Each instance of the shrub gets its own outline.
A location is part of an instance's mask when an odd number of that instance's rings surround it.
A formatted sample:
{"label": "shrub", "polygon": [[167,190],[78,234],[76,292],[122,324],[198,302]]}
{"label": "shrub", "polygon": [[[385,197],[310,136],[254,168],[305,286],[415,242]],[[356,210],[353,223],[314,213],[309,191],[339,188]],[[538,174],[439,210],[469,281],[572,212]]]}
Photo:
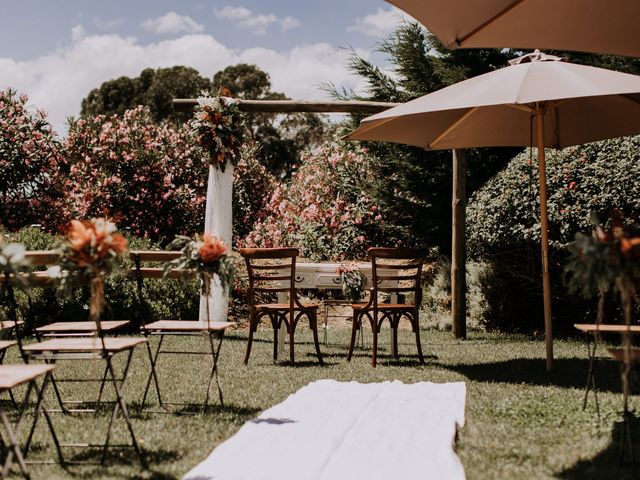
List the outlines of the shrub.
{"label": "shrub", "polygon": [[[487,284],[485,292],[490,306],[490,327],[507,330],[542,331],[542,302],[538,181],[535,149],[531,165],[528,153],[519,154],[507,167],[472,196],[468,210],[468,240],[469,250],[473,257],[485,259],[491,266],[495,279]],[[627,219],[639,219],[640,213],[640,161],[640,137],[628,137],[550,152],[547,159],[550,254],[549,261],[551,275],[555,328],[557,332],[571,332],[573,322],[595,320],[594,305],[568,293],[562,279],[562,269],[567,257],[566,247],[578,232],[589,232],[592,228],[590,218],[591,212],[607,219],[612,210],[619,210]]]}
{"label": "shrub", "polygon": [[302,166],[293,176],[290,182],[276,187],[268,202],[266,217],[255,224],[253,229],[241,243],[248,246],[270,247],[275,246],[294,246],[300,248],[302,256],[315,260],[336,260],[364,258],[368,247],[372,245],[394,245],[396,241],[393,236],[386,236],[384,214],[367,193],[367,180],[371,175],[372,163],[364,151],[347,151],[337,145],[329,145],[304,154]]}
{"label": "shrub", "polygon": [[46,118],[46,114],[41,110],[32,111],[27,106],[28,98],[25,94],[18,96],[15,90],[9,89],[0,92],[0,224],[11,230],[16,230],[24,226],[36,223],[45,223],[48,228],[55,229],[62,221],[59,217],[58,199],[62,197],[59,193],[58,185],[55,181],[58,172],[64,162],[60,144]]}
{"label": "shrub", "polygon": [[203,225],[208,165],[203,153],[186,127],[174,128],[167,125],[156,125],[147,108],[139,107],[126,112],[122,117],[116,116],[106,117],[101,115],[72,122],[65,145],[71,168],[64,175],[66,206],[71,217],[78,218],[105,216],[113,218],[120,230],[164,244],[179,234],[190,234],[201,231]]}

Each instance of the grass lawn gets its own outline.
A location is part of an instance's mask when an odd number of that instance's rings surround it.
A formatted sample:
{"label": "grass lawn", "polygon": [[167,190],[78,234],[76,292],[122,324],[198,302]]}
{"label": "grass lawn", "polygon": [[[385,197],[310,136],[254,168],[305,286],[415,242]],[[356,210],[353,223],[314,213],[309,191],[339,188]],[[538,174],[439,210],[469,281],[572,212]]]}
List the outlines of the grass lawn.
{"label": "grass lawn", "polygon": [[[620,467],[618,451],[622,401],[618,366],[612,362],[602,362],[598,375],[602,421],[598,422],[592,396],[586,411],[582,411],[583,388],[587,373],[586,345],[577,341],[556,341],[556,370],[550,374],[545,371],[543,341],[523,337],[471,332],[468,341],[455,341],[450,333],[426,330],[422,334],[424,353],[429,356],[426,366],[418,365],[412,334],[401,330],[399,350],[404,355],[397,363],[388,357],[388,330],[383,330],[380,365],[372,370],[368,350],[357,350],[351,363],[346,362],[346,347],[350,332],[346,327],[329,329],[329,345],[323,349],[327,366],[319,367],[314,358],[310,332],[300,324],[296,351],[298,362],[295,366],[271,361],[271,331],[259,330],[248,368],[241,364],[247,340],[244,331],[230,332],[222,348],[220,367],[226,407],[213,406],[206,415],[146,414],[134,418],[136,433],[144,444],[151,466],[149,471],[141,470],[133,451],[111,451],[107,466],[31,466],[33,478],[142,478],[165,479],[179,478],[208,455],[214,447],[235,433],[244,422],[313,381],[327,377],[342,381],[375,382],[396,379],[408,383],[420,381],[442,382],[465,381],[467,386],[466,426],[460,431],[457,450],[469,479],[508,478],[639,478],[639,467]],[[166,356],[159,362],[164,399],[193,401],[203,398],[208,367],[204,357]],[[75,436],[94,442],[101,442],[109,412],[99,415],[52,415],[61,441],[69,441]],[[126,391],[129,402],[135,409],[139,404],[148,369],[146,351],[140,348],[135,355]],[[54,450],[50,442],[45,446],[46,430],[43,423],[39,426],[32,458],[53,457]],[[86,384],[66,384],[63,391],[66,398],[73,398],[95,386]],[[186,349],[201,339],[169,338],[175,348]],[[80,368],[69,363],[59,367],[58,377],[76,375]],[[636,456],[640,454],[640,426],[637,421],[634,432]],[[67,456],[82,459],[99,458],[80,452],[67,451]],[[120,420],[115,442],[128,440]],[[98,364],[81,368],[99,375]],[[14,351],[4,363],[18,361]],[[47,404],[52,408],[55,403],[50,390]]]}

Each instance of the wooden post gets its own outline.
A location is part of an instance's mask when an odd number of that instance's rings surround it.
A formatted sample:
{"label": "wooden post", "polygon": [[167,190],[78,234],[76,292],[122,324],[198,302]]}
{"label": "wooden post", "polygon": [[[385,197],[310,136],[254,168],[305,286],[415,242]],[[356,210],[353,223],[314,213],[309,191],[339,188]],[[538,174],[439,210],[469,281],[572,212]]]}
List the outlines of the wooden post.
{"label": "wooden post", "polygon": [[464,150],[452,150],[453,170],[452,199],[452,252],[451,275],[451,297],[452,331],[455,338],[466,339],[466,243],[465,239],[466,211],[466,160]]}
{"label": "wooden post", "polygon": [[548,219],[547,196],[546,173],[545,145],[544,136],[544,111],[539,105],[535,112],[539,171],[541,238],[542,269],[543,291],[544,319],[546,352],[546,367],[549,372],[553,366],[553,341],[550,274],[548,264],[548,250],[549,246],[548,235]]}

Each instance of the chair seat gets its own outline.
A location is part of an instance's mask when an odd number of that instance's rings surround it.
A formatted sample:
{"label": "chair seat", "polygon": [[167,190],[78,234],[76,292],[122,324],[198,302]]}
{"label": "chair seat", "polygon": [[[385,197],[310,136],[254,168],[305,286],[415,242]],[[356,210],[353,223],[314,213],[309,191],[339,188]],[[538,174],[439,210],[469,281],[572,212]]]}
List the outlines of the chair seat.
{"label": "chair seat", "polygon": [[[378,310],[409,310],[417,308],[414,304],[388,304],[378,304]],[[363,310],[367,309],[368,303],[358,303],[351,305],[354,310]],[[373,311],[373,307],[371,304],[368,309]]]}
{"label": "chair seat", "polygon": [[105,338],[103,339],[92,337],[90,338],[58,338],[44,341],[23,346],[25,352],[41,353],[46,352],[69,352],[73,353],[90,352],[99,352],[103,350],[103,341],[104,343],[104,350],[114,353],[131,349],[148,341],[144,338]]}
{"label": "chair seat", "polygon": [[[261,310],[287,310],[291,307],[289,303],[276,303],[272,304],[259,304],[255,306],[256,309]],[[303,308],[312,310],[320,308],[318,304],[314,304],[302,303]],[[300,308],[294,304],[294,310],[298,311]]]}
{"label": "chair seat", "polygon": [[[92,321],[67,321],[65,322],[58,322],[35,328],[40,333],[51,333],[90,332],[96,332],[96,324]],[[128,320],[115,320],[111,321],[101,321],[100,326],[102,331],[111,331],[122,327],[131,322]]]}
{"label": "chair seat", "polygon": [[[625,348],[608,348],[609,352],[614,359],[618,361],[624,362],[625,358]],[[631,362],[640,360],[640,349],[636,348],[632,348],[629,353],[630,353],[630,358]]]}
{"label": "chair seat", "polygon": [[205,331],[222,331],[236,324],[232,322],[212,322],[208,323],[203,321],[175,320],[161,320],[144,325],[146,330],[158,332],[182,332]]}
{"label": "chair seat", "polygon": [[32,380],[54,369],[54,365],[41,364],[37,365],[0,365],[0,391],[8,390]]}
{"label": "chair seat", "polygon": [[17,344],[17,342],[15,341],[4,340],[0,340],[0,352],[1,352],[7,349],[12,346]]}

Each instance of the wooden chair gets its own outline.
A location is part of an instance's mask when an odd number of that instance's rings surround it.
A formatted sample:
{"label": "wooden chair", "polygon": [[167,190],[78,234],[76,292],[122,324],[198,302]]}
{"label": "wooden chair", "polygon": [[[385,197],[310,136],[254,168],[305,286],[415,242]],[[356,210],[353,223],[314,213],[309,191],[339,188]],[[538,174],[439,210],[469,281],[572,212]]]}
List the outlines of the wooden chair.
{"label": "wooden chair", "polygon": [[[59,463],[64,463],[61,448],[49,414],[44,405],[44,396],[51,377],[51,373],[54,369],[54,365],[0,365],[0,392],[12,392],[14,388],[27,384],[27,389],[20,406],[17,422],[13,426],[4,411],[0,407],[0,420],[9,444],[0,478],[6,478],[14,458],[24,478],[29,480],[30,476],[26,464],[26,458],[33,435],[39,418],[41,414],[45,417],[53,440],[56,447]],[[33,417],[25,445],[21,449],[19,440],[22,426],[25,422],[32,392],[36,393],[36,399]],[[43,376],[42,386],[38,386],[37,380]]]}
{"label": "wooden chair", "polygon": [[[278,349],[278,331],[283,321],[289,336],[290,360],[294,364],[294,337],[296,327],[300,319],[304,316],[308,318],[310,327],[313,333],[315,348],[319,363],[323,365],[322,357],[319,345],[317,327],[317,318],[318,304],[300,304],[295,286],[295,267],[298,250],[294,248],[243,248],[239,250],[246,262],[249,281],[249,320],[250,324],[247,348],[244,360],[244,365],[248,363],[252,345],[253,337],[262,318],[268,317],[274,330],[274,342],[273,359],[277,361]],[[278,294],[278,303],[261,303],[264,295]],[[284,299],[284,295],[288,295],[288,299]]]}
{"label": "wooden chair", "polygon": [[[163,269],[155,267],[142,267],[142,262],[167,262],[180,256],[182,252],[160,251],[131,251],[130,254],[134,261],[135,268],[129,273],[135,278],[138,292],[139,309],[143,314],[144,318],[140,318],[140,326],[145,337],[158,336],[159,340],[155,352],[152,352],[150,342],[147,343],[147,350],[151,367],[144,390],[140,411],[144,409],[149,390],[153,381],[160,406],[164,408],[167,405],[187,405],[183,403],[167,402],[162,399],[156,367],[159,355],[163,354],[178,355],[202,355],[211,356],[212,363],[207,388],[203,402],[201,412],[205,412],[208,406],[212,384],[215,378],[220,404],[224,406],[223,397],[218,374],[218,359],[224,336],[225,330],[235,324],[231,322],[210,322],[179,320],[167,320],[151,321],[148,306],[144,297],[144,279],[164,279]],[[166,336],[194,336],[202,338],[205,342],[205,351],[162,350],[163,342]],[[177,270],[169,273],[169,278],[180,278],[183,274]]]}
{"label": "wooden chair", "polygon": [[[25,343],[23,337],[23,329],[17,329],[16,338],[21,355],[25,363],[40,361],[52,366],[61,361],[104,361],[106,375],[98,379],[85,378],[63,379],[68,382],[100,382],[100,390],[97,403],[100,403],[105,382],[112,384],[116,397],[110,416],[103,444],[60,444],[61,447],[83,448],[102,448],[101,464],[105,464],[108,448],[134,448],[143,467],[147,469],[147,462],[136,439],[123,391],[129,371],[134,349],[147,342],[145,338],[106,337],[100,327],[100,319],[96,321],[96,336],[81,338],[55,338],[33,343]],[[131,444],[121,445],[109,445],[114,422],[121,411],[131,439]],[[86,403],[86,401],[67,402],[63,401],[55,378],[51,373],[51,383],[63,413],[76,413],[97,412],[97,407],[93,409],[67,409],[64,403]],[[5,274],[4,283],[9,301],[10,320],[17,321],[17,308],[15,298],[9,276]],[[118,378],[113,362],[113,357],[121,353],[126,355],[125,365]]]}
{"label": "wooden chair", "polygon": [[[419,332],[419,310],[422,298],[421,281],[422,267],[427,254],[425,249],[386,248],[374,247],[367,251],[372,264],[372,285],[369,301],[352,305],[353,312],[352,331],[347,361],[351,360],[355,343],[357,330],[362,327],[362,320],[365,316],[371,324],[373,337],[372,366],[375,367],[377,362],[377,343],[382,323],[386,320],[390,322],[392,334],[392,355],[398,359],[397,332],[400,319],[404,317],[410,321],[412,329],[415,335],[417,350],[420,363],[425,364],[421,346]],[[380,303],[379,293],[400,294],[413,294],[413,300],[408,303]],[[390,270],[394,270],[398,273],[393,275],[386,274]]]}

